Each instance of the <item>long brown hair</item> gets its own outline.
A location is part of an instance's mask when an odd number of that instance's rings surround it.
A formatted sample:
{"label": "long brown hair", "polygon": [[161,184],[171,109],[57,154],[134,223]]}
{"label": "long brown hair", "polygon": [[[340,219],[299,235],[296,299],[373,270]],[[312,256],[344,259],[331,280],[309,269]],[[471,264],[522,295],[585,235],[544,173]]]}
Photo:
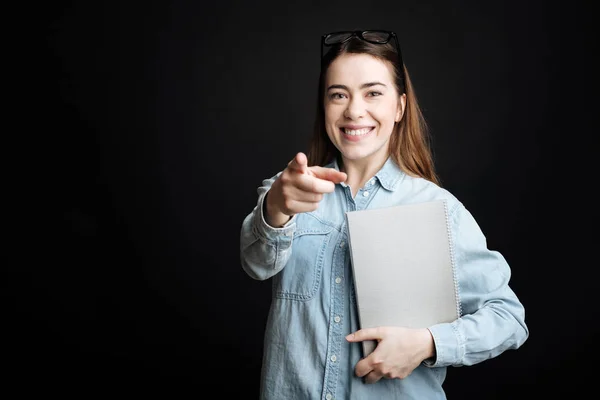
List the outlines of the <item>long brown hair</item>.
{"label": "long brown hair", "polygon": [[439,185],[440,181],[435,171],[430,141],[429,129],[417,101],[417,98],[405,65],[399,66],[400,62],[396,48],[389,43],[385,44],[373,44],[354,37],[344,43],[336,45],[322,58],[318,89],[317,108],[313,136],[310,142],[307,156],[309,165],[315,165],[324,166],[340,155],[339,151],[330,140],[325,129],[324,100],[325,79],[328,68],[335,59],[341,55],[350,53],[355,54],[368,54],[393,66],[392,70],[396,89],[399,94],[406,93],[406,105],[402,119],[395,126],[389,144],[389,153],[398,166],[405,172],[410,175],[424,178]]}

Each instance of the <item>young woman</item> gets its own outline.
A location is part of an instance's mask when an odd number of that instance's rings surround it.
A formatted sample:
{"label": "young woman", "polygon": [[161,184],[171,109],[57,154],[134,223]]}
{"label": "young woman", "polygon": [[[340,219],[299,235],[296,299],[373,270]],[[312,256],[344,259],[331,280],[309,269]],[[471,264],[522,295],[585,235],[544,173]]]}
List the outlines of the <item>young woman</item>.
{"label": "young woman", "polygon": [[[499,252],[488,249],[485,237],[471,214],[459,200],[440,185],[435,172],[425,124],[394,33],[386,31],[355,31],[326,34],[322,39],[322,64],[319,82],[315,131],[307,154],[299,152],[281,172],[263,182],[259,188],[257,205],[242,222],[240,246],[242,267],[253,279],[272,279],[273,295],[265,335],[260,399],[446,399],[442,386],[448,366],[472,365],[521,346],[528,337],[523,305],[509,286],[510,267]],[[457,320],[420,329],[397,327],[359,329],[344,212],[435,200],[444,198],[448,204],[462,314]],[[375,352],[362,359],[361,344],[362,340],[377,340]]]}

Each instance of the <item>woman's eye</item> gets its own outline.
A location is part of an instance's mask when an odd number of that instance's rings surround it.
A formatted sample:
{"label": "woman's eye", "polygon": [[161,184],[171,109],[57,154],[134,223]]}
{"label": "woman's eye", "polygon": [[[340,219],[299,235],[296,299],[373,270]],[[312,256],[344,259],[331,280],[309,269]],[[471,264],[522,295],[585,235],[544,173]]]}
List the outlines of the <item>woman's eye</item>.
{"label": "woman's eye", "polygon": [[330,98],[333,99],[342,99],[344,96],[344,94],[340,93],[335,93],[331,94]]}
{"label": "woman's eye", "polygon": [[374,91],[370,91],[368,94],[369,96],[374,97],[380,96],[383,94],[380,92]]}

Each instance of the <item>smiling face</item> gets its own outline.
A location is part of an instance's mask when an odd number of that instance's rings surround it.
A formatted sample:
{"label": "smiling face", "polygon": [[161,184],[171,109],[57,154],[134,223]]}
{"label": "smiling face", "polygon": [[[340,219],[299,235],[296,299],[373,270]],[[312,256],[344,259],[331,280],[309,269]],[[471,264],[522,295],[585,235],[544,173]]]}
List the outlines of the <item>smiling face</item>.
{"label": "smiling face", "polygon": [[383,165],[389,154],[389,139],[394,130],[395,123],[402,119],[405,101],[405,94],[399,97],[394,82],[391,65],[367,54],[354,54],[348,53],[340,56],[331,63],[326,73],[324,98],[325,126],[329,139],[340,152],[345,164],[352,163],[363,165]]}

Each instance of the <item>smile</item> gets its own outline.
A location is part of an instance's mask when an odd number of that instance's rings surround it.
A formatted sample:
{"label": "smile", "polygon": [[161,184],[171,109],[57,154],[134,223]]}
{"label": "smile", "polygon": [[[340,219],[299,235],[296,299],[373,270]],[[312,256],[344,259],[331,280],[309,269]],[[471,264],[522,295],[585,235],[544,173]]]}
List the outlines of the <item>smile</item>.
{"label": "smile", "polygon": [[366,128],[355,129],[339,128],[342,133],[344,138],[350,141],[358,141],[364,138],[374,132],[374,127],[364,127]]}
{"label": "smile", "polygon": [[366,134],[370,132],[373,128],[369,127],[365,128],[357,129],[352,129],[342,128],[342,130],[346,135],[357,136],[361,136]]}

